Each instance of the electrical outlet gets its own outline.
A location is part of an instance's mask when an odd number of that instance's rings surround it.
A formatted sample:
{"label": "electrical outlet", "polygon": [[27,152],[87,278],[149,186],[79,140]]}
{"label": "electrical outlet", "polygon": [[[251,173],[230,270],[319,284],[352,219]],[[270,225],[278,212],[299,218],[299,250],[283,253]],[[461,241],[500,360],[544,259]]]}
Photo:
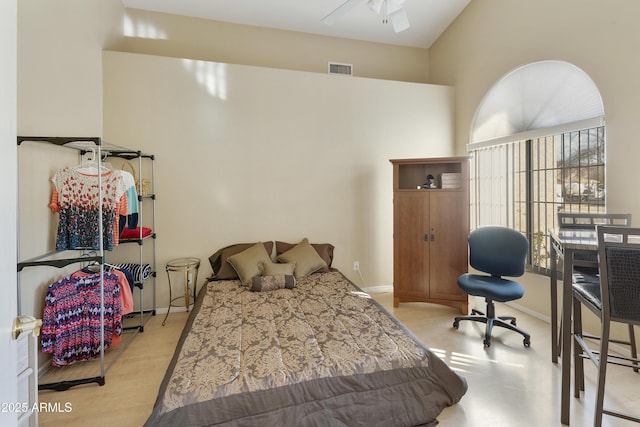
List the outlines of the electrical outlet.
{"label": "electrical outlet", "polygon": [[354,261],[353,264],[353,269],[354,271],[358,271],[359,269],[359,261]]}

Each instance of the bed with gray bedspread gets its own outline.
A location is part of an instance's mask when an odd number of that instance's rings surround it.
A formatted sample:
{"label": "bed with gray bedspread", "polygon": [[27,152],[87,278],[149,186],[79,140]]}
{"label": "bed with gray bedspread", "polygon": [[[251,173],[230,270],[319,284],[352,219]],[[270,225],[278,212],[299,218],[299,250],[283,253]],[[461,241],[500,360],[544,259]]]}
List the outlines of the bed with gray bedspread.
{"label": "bed with gray bedspread", "polygon": [[455,373],[380,305],[336,270],[314,274],[299,280],[295,289],[282,289],[265,292],[251,292],[236,280],[225,280],[206,283],[200,292],[160,388],[156,403],[145,426],[355,426],[408,426],[437,424],[436,418],[444,408],[458,402],[467,390],[466,380]]}

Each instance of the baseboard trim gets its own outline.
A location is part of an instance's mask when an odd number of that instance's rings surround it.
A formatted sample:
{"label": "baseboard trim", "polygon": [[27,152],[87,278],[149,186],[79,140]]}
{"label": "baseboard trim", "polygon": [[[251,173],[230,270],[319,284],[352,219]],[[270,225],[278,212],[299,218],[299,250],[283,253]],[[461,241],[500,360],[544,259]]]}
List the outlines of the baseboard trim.
{"label": "baseboard trim", "polygon": [[[176,307],[172,306],[170,312],[170,313],[174,313],[185,312],[187,311],[186,307],[182,306],[178,306]],[[163,315],[170,311],[169,310],[169,309],[165,307],[166,308],[160,308],[156,309],[156,313],[160,315]],[[193,306],[193,305],[189,306],[192,310]]]}
{"label": "baseboard trim", "polygon": [[551,324],[551,318],[540,313],[536,311],[530,309],[519,304],[512,302],[508,302],[504,304],[507,305],[511,307],[529,315],[545,322]]}
{"label": "baseboard trim", "polygon": [[362,288],[363,291],[367,293],[374,293],[389,292],[393,292],[393,285],[383,285],[379,286],[376,286],[372,287]]}

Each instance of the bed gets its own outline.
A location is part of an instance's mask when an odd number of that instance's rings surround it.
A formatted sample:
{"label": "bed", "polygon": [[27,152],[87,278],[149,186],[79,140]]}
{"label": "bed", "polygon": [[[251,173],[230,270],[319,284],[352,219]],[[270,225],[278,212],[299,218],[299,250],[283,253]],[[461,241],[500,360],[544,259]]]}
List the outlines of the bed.
{"label": "bed", "polygon": [[[304,275],[271,275],[266,278],[291,278],[296,285],[269,286],[254,275],[248,287],[241,274],[235,279],[224,278],[212,263],[215,275],[202,286],[161,385],[154,408],[145,426],[202,426],[207,425],[244,426],[359,425],[363,426],[418,425],[435,425],[439,414],[446,407],[457,403],[467,391],[466,380],[455,373],[380,305],[346,278],[342,273],[332,268],[329,260],[322,267]],[[266,285],[261,289],[255,289],[259,283]]]}

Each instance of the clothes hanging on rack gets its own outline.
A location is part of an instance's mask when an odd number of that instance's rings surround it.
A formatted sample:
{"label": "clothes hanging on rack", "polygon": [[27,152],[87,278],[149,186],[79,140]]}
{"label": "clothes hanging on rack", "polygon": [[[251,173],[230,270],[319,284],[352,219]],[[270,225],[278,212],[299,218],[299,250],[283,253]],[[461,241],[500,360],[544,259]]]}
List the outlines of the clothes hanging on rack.
{"label": "clothes hanging on rack", "polygon": [[[111,264],[105,264],[105,272],[115,274],[118,278],[118,283],[120,288],[121,306],[121,314],[125,315],[133,312],[133,308],[134,304],[132,292],[133,288],[132,281],[133,283],[133,277],[130,271]],[[92,269],[95,267],[99,267],[99,264],[94,264],[86,267],[79,271],[72,274],[71,276],[76,277],[82,274],[87,275],[98,274],[99,270]]]}
{"label": "clothes hanging on rack", "polygon": [[[59,221],[56,242],[56,250],[81,249],[100,250],[99,235],[99,199],[98,175],[90,175],[80,172],[74,168],[67,167],[57,172],[52,179],[54,189],[49,207],[54,211],[59,213]],[[119,243],[119,215],[128,215],[128,204],[125,183],[120,172],[116,170],[111,170],[102,174],[102,199],[103,249],[110,250]]]}
{"label": "clothes hanging on rack", "polygon": [[133,292],[135,285],[135,280],[133,275],[131,271],[127,269],[119,269],[125,276],[131,292]]}
{"label": "clothes hanging on rack", "polygon": [[[53,354],[52,366],[64,366],[99,356],[102,344],[100,312],[101,311],[100,273],[74,273],[49,285],[46,296],[42,322],[41,336],[42,352]],[[119,278],[116,274],[105,273],[103,282],[104,308],[104,350],[113,346],[113,337],[122,334],[122,307]]]}
{"label": "clothes hanging on rack", "polygon": [[128,215],[121,215],[119,221],[119,233],[122,234],[124,228],[135,229],[138,223],[138,212],[139,214],[138,196],[134,177],[130,172],[123,170],[120,171],[126,188],[126,195],[128,203]]}
{"label": "clothes hanging on rack", "polygon": [[[129,281],[128,275],[132,274],[126,270],[120,269],[113,265],[105,264],[107,268],[105,271],[115,275],[118,277],[118,284],[120,289],[121,313],[115,313],[115,315],[120,317],[120,320],[125,315],[133,312],[134,304],[132,292],[132,288]],[[88,267],[72,274],[71,277],[77,277],[81,275],[94,275],[100,273],[93,270],[93,271]],[[121,343],[121,335],[113,333],[111,347],[115,346]]]}
{"label": "clothes hanging on rack", "polygon": [[117,269],[111,269],[110,272],[118,277],[118,281],[120,289],[121,303],[121,315],[130,314],[133,310],[134,305],[131,287],[130,288],[129,282],[125,273]]}

